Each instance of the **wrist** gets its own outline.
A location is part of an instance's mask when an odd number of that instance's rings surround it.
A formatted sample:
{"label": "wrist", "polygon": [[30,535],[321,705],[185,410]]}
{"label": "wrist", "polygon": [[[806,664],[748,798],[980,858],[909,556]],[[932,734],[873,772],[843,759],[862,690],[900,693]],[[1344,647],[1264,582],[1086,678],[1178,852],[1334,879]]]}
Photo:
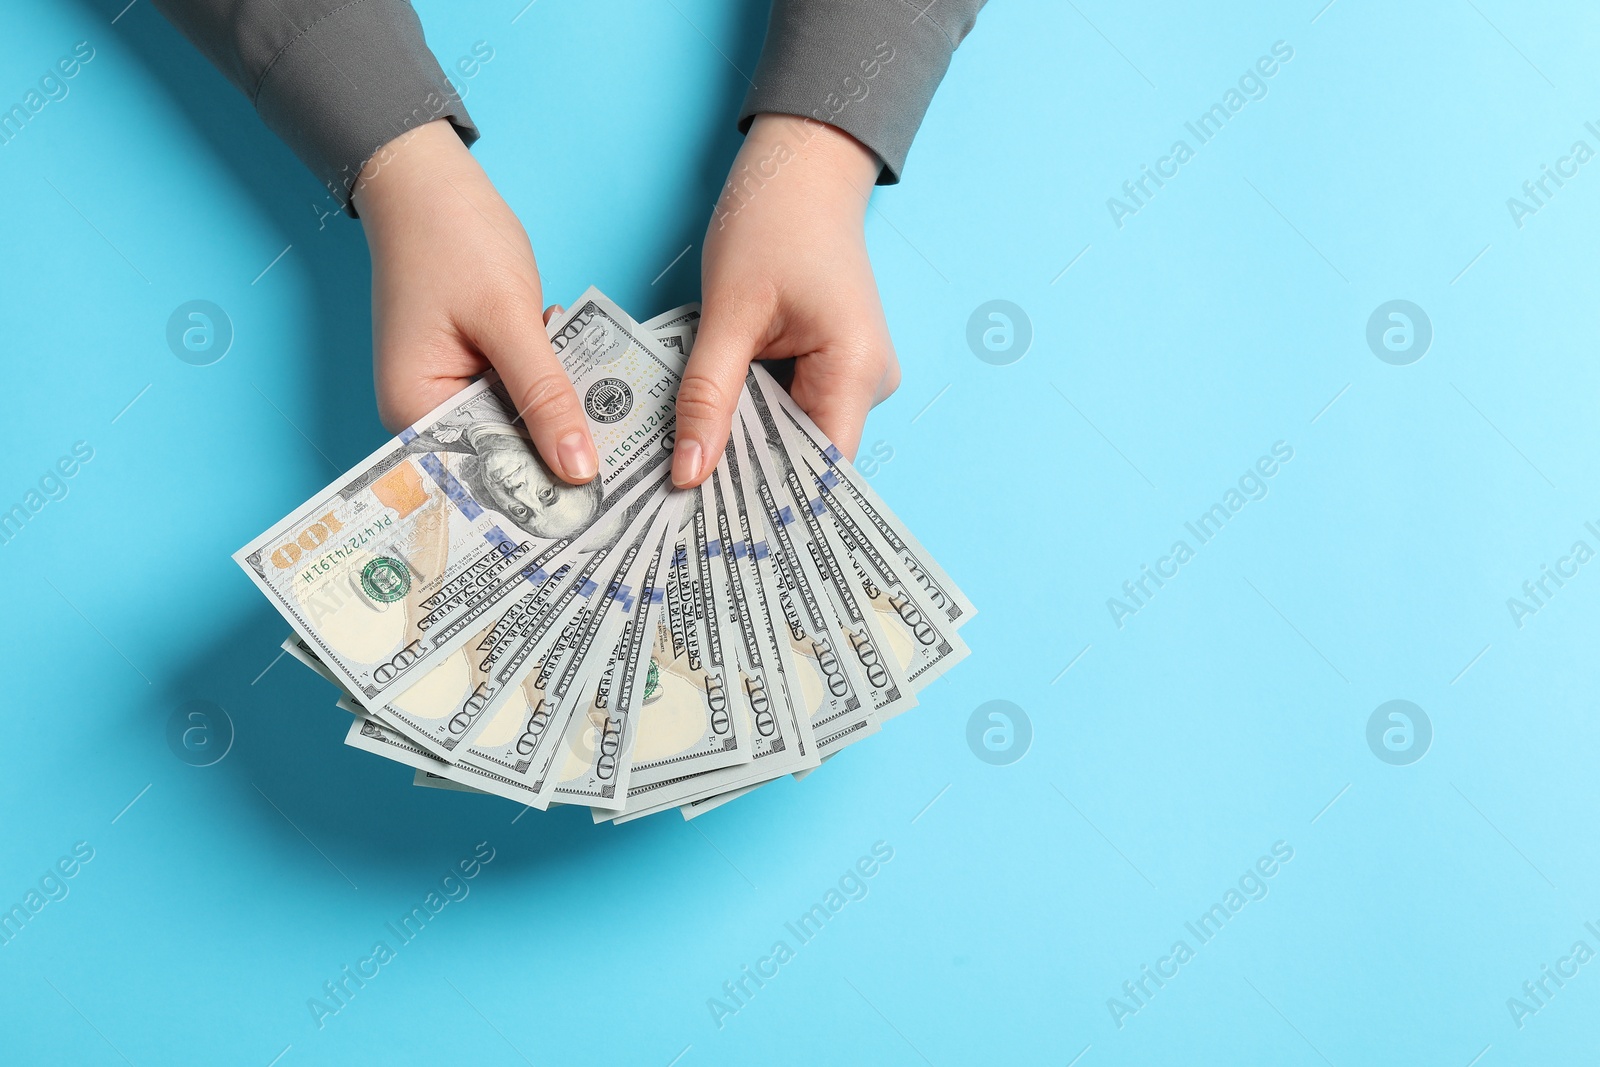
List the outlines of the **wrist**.
{"label": "wrist", "polygon": [[352,201],[367,228],[384,226],[420,204],[437,203],[438,188],[456,174],[478,166],[449,120],[439,119],[414,128],[384,144],[364,165],[352,190]]}
{"label": "wrist", "polygon": [[755,115],[729,179],[734,187],[753,176],[763,184],[787,173],[817,196],[846,205],[864,215],[866,203],[880,171],[881,162],[873,151],[845,131],[809,118],[773,113]]}

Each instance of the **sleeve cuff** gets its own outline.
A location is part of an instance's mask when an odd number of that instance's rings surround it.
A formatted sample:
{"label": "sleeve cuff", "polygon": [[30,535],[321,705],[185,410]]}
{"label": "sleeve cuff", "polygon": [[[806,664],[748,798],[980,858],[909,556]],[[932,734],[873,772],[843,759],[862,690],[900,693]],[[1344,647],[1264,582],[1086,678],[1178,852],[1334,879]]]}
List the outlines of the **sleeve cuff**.
{"label": "sleeve cuff", "polygon": [[847,132],[875,152],[883,164],[878,184],[898,183],[910,146],[961,37],[972,23],[964,18],[954,38],[923,7],[900,0],[775,0],[760,61],[739,116],[739,129],[746,133],[756,113],[778,113],[812,118]]}
{"label": "sleeve cuff", "polygon": [[363,166],[382,146],[407,131],[441,118],[448,119],[469,147],[480,136],[467,111],[425,43],[420,21],[407,0],[354,0],[313,22],[278,53],[261,77],[254,104],[265,122],[319,178],[332,196],[354,216],[350,193]]}

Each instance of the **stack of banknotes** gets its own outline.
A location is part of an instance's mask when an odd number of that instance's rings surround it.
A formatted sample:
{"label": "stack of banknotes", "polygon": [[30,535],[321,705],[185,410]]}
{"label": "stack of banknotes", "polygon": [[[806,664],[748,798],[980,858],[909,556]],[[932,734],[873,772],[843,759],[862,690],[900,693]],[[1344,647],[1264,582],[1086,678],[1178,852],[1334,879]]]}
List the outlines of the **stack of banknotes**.
{"label": "stack of banknotes", "polygon": [[415,784],[486,792],[543,810],[554,804],[588,805],[597,821],[622,821],[676,807],[689,819],[785,774],[799,777],[915,704],[917,691],[968,653],[957,632],[976,609],[859,474],[758,363],[748,377],[731,438],[712,477],[696,490],[675,490],[669,477],[677,389],[697,331],[698,307],[692,304],[639,324],[593,288],[549,324],[550,339],[582,402],[600,459],[600,475],[585,487],[565,485],[539,458],[497,379],[480,379],[398,436],[236,554],[235,559],[294,629],[284,648],[344,691],[338,704],[353,716],[345,743],[415,768]]}

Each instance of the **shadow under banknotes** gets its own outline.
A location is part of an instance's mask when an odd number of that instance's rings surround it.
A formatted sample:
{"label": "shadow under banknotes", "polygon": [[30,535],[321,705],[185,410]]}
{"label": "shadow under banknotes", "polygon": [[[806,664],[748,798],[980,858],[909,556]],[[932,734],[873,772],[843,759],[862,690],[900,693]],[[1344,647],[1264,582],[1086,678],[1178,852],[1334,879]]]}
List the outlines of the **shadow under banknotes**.
{"label": "shadow under banknotes", "polygon": [[278,839],[284,855],[302,855],[305,867],[331,866],[354,884],[395,882],[409,888],[440,864],[486,840],[497,850],[496,870],[530,867],[542,874],[560,870],[585,852],[618,840],[615,834],[593,826],[587,809],[527,810],[503,798],[413,787],[411,769],[344,745],[351,715],[337,707],[338,689],[277,648],[286,631],[281,619],[252,607],[211,627],[211,639],[201,644],[180,668],[158,682],[166,691],[157,705],[164,715],[182,711],[199,747],[183,745],[170,724],[168,743],[214,793],[214,806],[231,814],[254,813],[258,823],[239,832]]}

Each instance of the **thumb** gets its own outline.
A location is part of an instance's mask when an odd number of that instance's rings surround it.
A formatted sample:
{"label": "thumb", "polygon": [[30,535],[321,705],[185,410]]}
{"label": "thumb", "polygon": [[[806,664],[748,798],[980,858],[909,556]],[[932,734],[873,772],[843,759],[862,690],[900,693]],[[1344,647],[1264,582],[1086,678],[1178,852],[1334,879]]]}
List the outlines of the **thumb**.
{"label": "thumb", "polygon": [[525,421],[540,456],[557,475],[573,485],[591,482],[598,470],[597,456],[583,412],[568,375],[555,354],[535,306],[526,311],[493,315],[479,328],[476,341],[491,364],[495,367],[517,412]]}
{"label": "thumb", "polygon": [[730,435],[732,417],[742,391],[748,366],[763,341],[768,316],[765,307],[746,302],[735,304],[728,299],[708,301],[678,394],[676,437],[671,474],[673,484],[682,489],[699,485],[716,466]]}

